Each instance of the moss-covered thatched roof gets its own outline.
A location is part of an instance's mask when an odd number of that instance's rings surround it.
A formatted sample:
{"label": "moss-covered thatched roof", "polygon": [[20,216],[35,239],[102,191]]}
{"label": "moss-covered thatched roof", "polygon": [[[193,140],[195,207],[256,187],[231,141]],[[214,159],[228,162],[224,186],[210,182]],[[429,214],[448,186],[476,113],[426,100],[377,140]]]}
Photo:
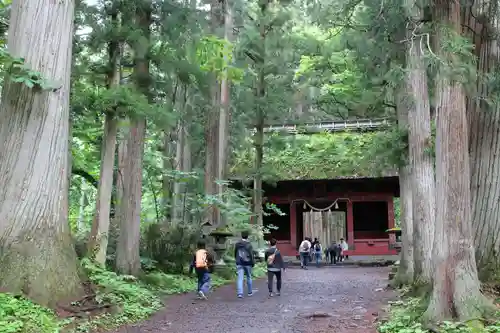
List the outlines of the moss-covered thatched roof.
{"label": "moss-covered thatched roof", "polygon": [[[404,159],[405,144],[402,132],[391,130],[386,131],[357,133],[350,132],[287,136],[269,136],[266,140],[264,152],[263,175],[265,181],[352,178],[365,178],[398,175],[395,171]],[[255,151],[249,139],[245,144],[236,150],[230,172],[232,178],[243,179],[253,178],[254,171],[254,161]]]}

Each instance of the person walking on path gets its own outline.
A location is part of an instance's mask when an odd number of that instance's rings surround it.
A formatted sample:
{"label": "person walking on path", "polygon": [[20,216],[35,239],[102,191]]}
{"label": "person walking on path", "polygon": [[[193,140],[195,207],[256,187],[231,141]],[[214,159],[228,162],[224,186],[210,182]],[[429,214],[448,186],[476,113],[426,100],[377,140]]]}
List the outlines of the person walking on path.
{"label": "person walking on path", "polygon": [[308,238],[307,236],[301,243],[299,247],[299,253],[301,264],[301,268],[306,269],[308,264],[310,253],[311,247],[311,243]]}
{"label": "person walking on path", "polygon": [[272,238],[270,242],[270,248],[266,250],[265,255],[265,259],[267,263],[268,287],[270,297],[274,296],[273,291],[273,282],[275,276],[276,278],[276,294],[278,297],[281,293],[282,279],[282,269],[284,272],[285,268],[284,261],[282,256],[276,245],[277,243],[276,239]]}
{"label": "person walking on path", "polygon": [[322,250],[323,252],[322,246],[319,240],[316,240],[316,242],[314,246],[314,253],[316,262],[316,266],[319,267],[320,267],[321,260],[322,254]]}
{"label": "person walking on path", "polygon": [[190,267],[189,271],[190,275],[195,269],[197,277],[197,292],[198,298],[206,300],[210,287],[211,280],[210,273],[214,260],[213,256],[205,249],[205,244],[202,240],[197,243],[197,250],[194,255]]}
{"label": "person walking on path", "polygon": [[243,295],[243,282],[245,275],[247,280],[247,296],[253,296],[252,283],[252,269],[255,263],[253,251],[253,247],[248,239],[249,235],[248,231],[243,231],[241,234],[242,239],[235,244],[235,259],[237,271],[237,297],[242,299]]}

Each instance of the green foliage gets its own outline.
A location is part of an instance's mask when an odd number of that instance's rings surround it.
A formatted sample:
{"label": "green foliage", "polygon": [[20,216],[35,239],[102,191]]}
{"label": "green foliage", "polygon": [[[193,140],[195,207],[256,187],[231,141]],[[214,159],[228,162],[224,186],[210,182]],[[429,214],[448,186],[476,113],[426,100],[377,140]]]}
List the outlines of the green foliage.
{"label": "green foliage", "polygon": [[[266,157],[264,161],[263,171],[265,180],[308,179],[328,179],[340,177],[362,177],[377,176],[394,173],[398,166],[405,162],[406,157],[405,153],[407,145],[404,133],[396,129],[392,129],[384,132],[319,134],[309,135],[298,135],[291,137],[273,137],[268,140],[264,153]],[[249,146],[245,146],[236,153],[235,162],[231,172],[235,177],[241,177],[252,174],[253,152]]]}
{"label": "green foliage", "polygon": [[31,302],[21,296],[15,296],[10,294],[0,293],[0,333],[50,333],[59,332],[60,325],[59,321],[56,317],[54,312]]}
{"label": "green foliage", "polygon": [[395,226],[397,227],[401,227],[401,205],[400,198],[395,198],[393,199],[394,207],[394,214]]}
{"label": "green foliage", "polygon": [[445,77],[450,80],[464,84],[465,87],[475,90],[476,88],[477,76],[477,59],[474,53],[474,45],[468,38],[458,34],[454,29],[447,26],[442,26],[436,25],[436,28],[443,37],[438,39],[440,43],[439,47],[443,54],[431,54],[431,57],[437,65],[440,75]]}
{"label": "green foliage", "polygon": [[227,78],[234,82],[239,82],[242,78],[243,72],[241,69],[231,66],[233,59],[233,45],[225,39],[221,39],[214,36],[206,36],[200,40],[197,45],[196,59],[203,71],[212,72],[216,74],[218,78]]}
{"label": "green foliage", "polygon": [[195,225],[183,224],[178,224],[170,226],[166,226],[158,223],[153,223],[146,227],[142,235],[141,246],[142,248],[141,255],[152,260],[152,267],[165,271],[179,273],[183,273],[187,263],[190,260],[194,250],[194,246],[201,235],[201,229]]}
{"label": "green foliage", "polygon": [[9,53],[5,47],[0,47],[0,61],[2,72],[8,75],[6,76],[11,82],[24,84],[29,88],[35,88],[43,90],[58,90],[61,85],[60,83],[52,82],[42,76],[42,74],[29,68],[25,63],[23,58],[14,57]]}
{"label": "green foliage", "polygon": [[[109,271],[94,264],[89,259],[82,259],[82,266],[87,274],[91,282],[97,286],[97,298],[100,303],[108,303],[117,306],[120,310],[119,314],[115,316],[106,316],[110,322],[106,324],[113,326],[135,321],[146,318],[162,307],[162,303],[157,295],[134,277],[123,275],[117,275],[116,273]],[[101,318],[96,324],[101,324],[106,321]]]}
{"label": "green foliage", "polygon": [[[381,323],[378,328],[379,333],[429,333],[432,331],[428,329],[420,322],[422,315],[427,308],[428,303],[425,299],[419,298],[407,298],[403,300],[390,303],[390,316],[389,320]],[[477,331],[466,323],[452,322],[442,322],[437,329],[440,333],[476,333]],[[486,322],[484,333],[496,333],[500,332],[500,321],[496,320],[491,322]]]}

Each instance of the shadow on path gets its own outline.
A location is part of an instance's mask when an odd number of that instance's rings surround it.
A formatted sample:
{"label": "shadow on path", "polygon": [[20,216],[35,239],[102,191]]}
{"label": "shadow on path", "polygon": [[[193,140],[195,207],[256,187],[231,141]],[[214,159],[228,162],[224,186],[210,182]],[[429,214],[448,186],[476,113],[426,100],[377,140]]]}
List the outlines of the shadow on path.
{"label": "shadow on path", "polygon": [[221,287],[211,294],[208,301],[194,300],[194,294],[174,296],[166,299],[166,308],[145,322],[132,326],[124,327],[114,333],[164,332],[187,333],[311,333],[329,332],[342,333],[376,333],[374,322],[382,308],[392,296],[392,292],[385,291],[389,269],[385,267],[333,268],[323,267],[306,270],[290,269],[284,273],[282,294],[278,297],[268,298],[267,281],[261,279],[255,282],[254,286],[257,291],[252,297],[236,298],[234,285]]}

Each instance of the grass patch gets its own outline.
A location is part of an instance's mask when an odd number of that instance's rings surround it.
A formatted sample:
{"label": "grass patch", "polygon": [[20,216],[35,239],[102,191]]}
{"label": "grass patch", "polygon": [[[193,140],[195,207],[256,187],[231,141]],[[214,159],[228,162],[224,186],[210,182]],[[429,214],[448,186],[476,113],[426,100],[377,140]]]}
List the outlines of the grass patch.
{"label": "grass patch", "polygon": [[[404,297],[400,300],[395,302],[390,302],[389,319],[380,323],[378,329],[379,333],[429,333],[433,332],[446,333],[472,333],[476,332],[469,326],[464,323],[456,322],[444,322],[442,323],[432,331],[424,327],[420,321],[422,315],[427,308],[427,300],[420,298]],[[485,333],[500,333],[500,320],[485,323]],[[500,312],[498,315],[500,319]]]}
{"label": "grass patch", "polygon": [[[54,311],[42,307],[20,296],[0,293],[0,333],[54,333],[87,332],[98,329],[109,329],[144,320],[162,308],[163,304],[161,300],[161,296],[195,291],[197,283],[195,276],[177,275],[160,272],[153,272],[145,274],[139,278],[125,275],[119,275],[95,265],[88,260],[84,259],[81,264],[94,288],[95,294],[92,301],[96,308],[109,305],[104,312],[92,315],[91,317],[62,319],[58,317]],[[212,274],[212,286],[217,287],[231,282],[234,278],[236,273],[233,265],[228,265],[225,272],[221,272],[222,277],[217,274]],[[255,266],[253,273],[254,277],[262,277],[266,272],[265,264],[261,263]],[[79,306],[78,302],[74,302],[74,306]]]}

